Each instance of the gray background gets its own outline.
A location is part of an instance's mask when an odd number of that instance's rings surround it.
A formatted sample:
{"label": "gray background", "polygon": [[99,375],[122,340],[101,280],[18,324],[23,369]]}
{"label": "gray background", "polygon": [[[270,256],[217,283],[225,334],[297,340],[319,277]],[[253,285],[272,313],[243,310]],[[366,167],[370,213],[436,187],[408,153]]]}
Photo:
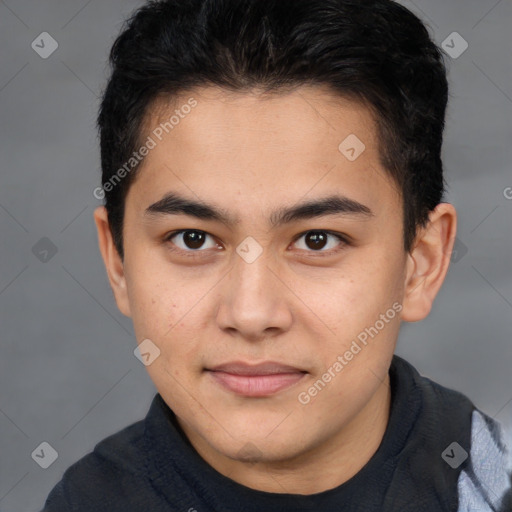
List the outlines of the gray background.
{"label": "gray background", "polygon": [[[99,183],[99,156],[95,126],[99,95],[105,83],[107,53],[126,16],[142,2],[132,0],[48,1],[0,0],[0,109],[1,123],[0,234],[0,510],[7,512],[39,512],[49,491],[60,479],[65,469],[92,449],[103,438],[144,417],[155,391],[143,365],[134,357],[135,340],[130,320],[118,313],[100,257],[92,214],[98,203],[91,192]],[[457,30],[470,45],[458,59],[448,58],[451,93],[444,147],[444,160],[450,200],[459,212],[459,250],[429,318],[418,324],[403,324],[397,351],[423,374],[470,397],[476,405],[510,429],[512,425],[512,330],[511,237],[512,195],[512,131],[511,2],[491,0],[403,0],[403,4],[427,22],[439,44]],[[43,441],[48,441],[60,456],[46,471],[32,461],[31,452]],[[31,47],[32,40],[46,30],[58,41],[59,47],[48,59],[42,59]],[[49,238],[58,250],[45,264],[31,250],[44,237]]]}

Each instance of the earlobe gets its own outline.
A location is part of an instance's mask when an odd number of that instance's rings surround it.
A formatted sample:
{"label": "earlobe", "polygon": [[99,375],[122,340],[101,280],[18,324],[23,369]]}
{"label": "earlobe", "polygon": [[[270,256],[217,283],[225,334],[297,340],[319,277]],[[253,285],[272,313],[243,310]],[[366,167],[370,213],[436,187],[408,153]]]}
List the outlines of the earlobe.
{"label": "earlobe", "polygon": [[443,283],[448,270],[456,233],[457,218],[455,208],[451,204],[441,203],[431,212],[427,226],[419,231],[413,248],[407,258],[407,263],[402,315],[402,321],[413,322],[419,321],[427,317],[431,310],[433,302]]}
{"label": "earlobe", "polygon": [[101,255],[105,265],[108,278],[115,297],[118,308],[125,316],[131,317],[124,270],[124,264],[115,246],[110,228],[107,210],[103,205],[94,210],[94,217],[98,235],[98,242]]}

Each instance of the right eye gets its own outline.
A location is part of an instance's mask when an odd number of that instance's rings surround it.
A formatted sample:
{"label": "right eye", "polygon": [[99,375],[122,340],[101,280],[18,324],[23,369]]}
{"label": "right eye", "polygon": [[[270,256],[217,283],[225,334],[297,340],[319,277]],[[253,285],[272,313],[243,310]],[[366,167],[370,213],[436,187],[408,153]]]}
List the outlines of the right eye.
{"label": "right eye", "polygon": [[[170,233],[165,237],[164,241],[170,243],[179,249],[171,248],[174,251],[193,252],[202,252],[206,249],[209,249],[220,246],[213,239],[212,235],[200,230],[193,230],[190,229],[186,230],[180,230]],[[206,238],[211,236],[212,240],[209,246],[203,248]],[[171,240],[176,239],[176,242]]]}

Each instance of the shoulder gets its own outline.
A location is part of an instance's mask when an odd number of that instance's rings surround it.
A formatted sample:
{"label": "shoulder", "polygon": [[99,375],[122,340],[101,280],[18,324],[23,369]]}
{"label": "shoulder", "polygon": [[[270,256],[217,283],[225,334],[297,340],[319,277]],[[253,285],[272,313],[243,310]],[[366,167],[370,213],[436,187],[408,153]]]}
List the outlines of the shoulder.
{"label": "shoulder", "polygon": [[56,485],[47,498],[43,512],[92,512],[130,510],[138,509],[138,501],[142,510],[149,504],[148,500],[154,499],[148,491],[151,487],[146,474],[144,440],[145,421],[141,420],[104,439],[95,446],[94,450],[83,457],[66,470],[61,481]]}
{"label": "shoulder", "polygon": [[506,442],[512,440],[512,432],[505,432],[501,425],[476,407],[468,397],[458,391],[446,387],[418,373],[416,369],[406,361],[397,358],[396,367],[403,374],[408,375],[409,391],[420,390],[421,399],[420,413],[421,421],[417,422],[412,434],[415,439],[420,441],[420,449],[414,451],[415,458],[420,453],[429,453],[432,457],[424,456],[429,467],[438,467],[438,473],[450,481],[449,488],[454,485],[459,505],[457,510],[461,512],[472,510],[503,512],[512,512],[512,453]]}
{"label": "shoulder", "polygon": [[395,374],[400,377],[397,383],[408,391],[399,393],[402,398],[409,400],[411,395],[416,396],[420,406],[420,414],[429,429],[435,431],[441,428],[444,430],[448,428],[452,432],[466,432],[468,442],[472,420],[472,415],[475,405],[466,395],[456,390],[446,387],[424,375],[420,374],[416,368],[405,360],[395,355],[393,361]]}
{"label": "shoulder", "polygon": [[494,510],[504,512],[512,510],[512,454],[507,446],[505,432],[500,424],[476,408],[472,415],[471,442],[471,449],[468,455],[468,461],[460,475],[458,484],[459,498],[459,510],[475,509],[484,510]]}

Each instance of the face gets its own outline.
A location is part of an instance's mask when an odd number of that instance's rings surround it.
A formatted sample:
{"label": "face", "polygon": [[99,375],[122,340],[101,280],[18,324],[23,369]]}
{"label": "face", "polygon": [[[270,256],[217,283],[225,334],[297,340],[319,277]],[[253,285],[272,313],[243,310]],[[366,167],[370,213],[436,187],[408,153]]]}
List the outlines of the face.
{"label": "face", "polygon": [[[204,87],[180,98],[176,105],[155,109],[142,139],[150,135],[157,145],[149,151],[126,198],[124,229],[123,291],[115,293],[121,311],[132,318],[138,343],[149,338],[161,353],[147,368],[156,388],[178,418],[184,430],[220,455],[243,460],[246,446],[252,446],[250,458],[269,461],[288,460],[314,450],[348,427],[373,403],[386,378],[399,329],[407,260],[403,247],[401,196],[380,163],[374,119],[365,107],[340,98],[319,87],[302,87],[294,92],[265,97]],[[172,116],[176,108],[182,114],[169,134],[157,127]],[[194,108],[179,108],[196,101]]]}

